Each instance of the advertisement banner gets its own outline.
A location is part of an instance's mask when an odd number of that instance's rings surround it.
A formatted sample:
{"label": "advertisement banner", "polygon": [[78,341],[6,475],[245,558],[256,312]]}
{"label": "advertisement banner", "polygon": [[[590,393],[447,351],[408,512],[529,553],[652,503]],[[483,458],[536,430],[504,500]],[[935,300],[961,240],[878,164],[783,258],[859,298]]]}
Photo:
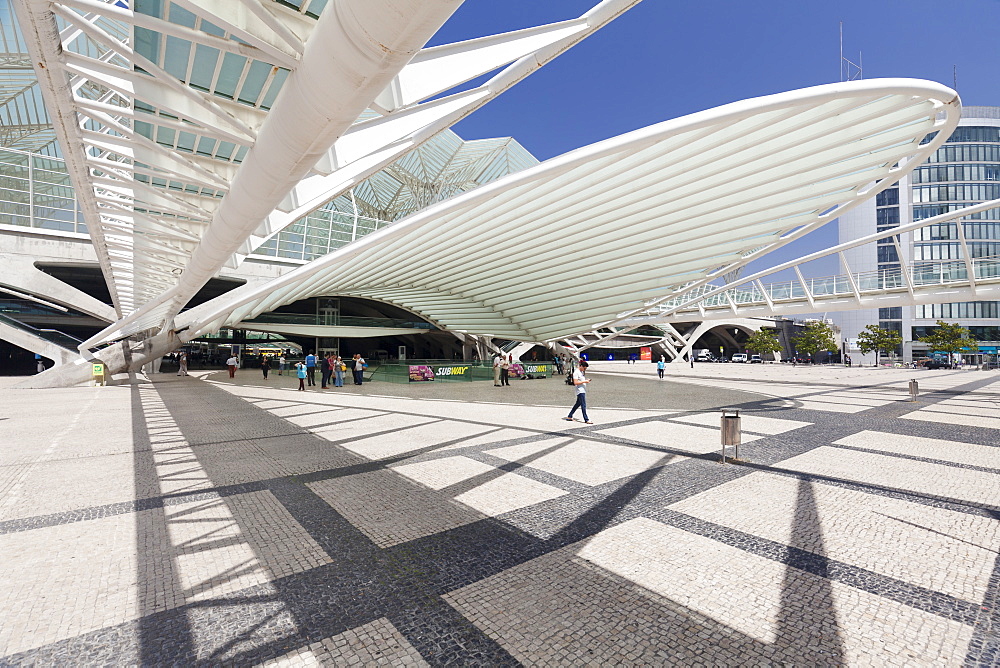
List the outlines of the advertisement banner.
{"label": "advertisement banner", "polygon": [[430,367],[425,365],[409,365],[409,382],[434,381],[435,375]]}
{"label": "advertisement banner", "polygon": [[640,347],[640,361],[652,361],[652,352],[651,347]]}
{"label": "advertisement banner", "polygon": [[517,378],[524,377],[530,374],[547,374],[549,369],[549,364],[525,363],[515,363],[510,366],[509,371],[510,377]]}

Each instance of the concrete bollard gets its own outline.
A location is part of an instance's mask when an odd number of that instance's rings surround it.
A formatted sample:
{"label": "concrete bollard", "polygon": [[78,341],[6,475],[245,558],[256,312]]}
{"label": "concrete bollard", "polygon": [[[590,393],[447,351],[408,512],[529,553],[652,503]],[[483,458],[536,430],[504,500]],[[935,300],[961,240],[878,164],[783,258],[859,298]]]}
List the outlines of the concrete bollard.
{"label": "concrete bollard", "polygon": [[721,434],[722,456],[721,463],[726,464],[726,446],[733,446],[735,451],[734,459],[739,459],[738,447],[740,446],[741,434],[740,418],[738,409],[723,409],[721,419]]}

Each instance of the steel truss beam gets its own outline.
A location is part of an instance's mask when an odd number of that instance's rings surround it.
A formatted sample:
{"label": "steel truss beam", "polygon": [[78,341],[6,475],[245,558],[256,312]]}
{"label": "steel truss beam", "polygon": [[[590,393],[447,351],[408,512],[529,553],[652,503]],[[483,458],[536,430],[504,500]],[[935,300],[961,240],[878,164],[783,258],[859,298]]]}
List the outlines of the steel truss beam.
{"label": "steel truss beam", "polygon": [[[118,311],[129,319],[117,329],[122,337],[167,324],[192,295],[224,266],[233,266],[279,230],[349,189],[476,109],[639,2],[635,0],[605,0],[578,19],[426,49],[422,46],[463,0],[333,0],[317,21],[302,2],[299,13],[271,0],[165,0],[157,16],[139,13],[119,0],[28,0],[17,7],[49,107],[64,110],[54,121],[81,204]],[[272,66],[268,87],[281,67],[290,72],[268,114],[258,100],[248,107],[224,99],[216,90],[229,57],[244,60],[237,86],[242,86],[256,61]],[[163,247],[122,241],[129,222],[135,235],[160,232],[179,215],[209,223],[190,230],[198,236],[168,250],[180,265],[155,281],[133,267],[164,264]],[[222,51],[209,85],[193,83],[194,48],[200,44]],[[165,59],[166,45],[189,44],[188,69],[182,76]],[[437,100],[425,100],[500,67],[505,68],[484,85]],[[137,27],[153,34],[160,49],[135,46],[132,34]],[[142,215],[104,219],[105,204]],[[364,122],[356,122],[367,107],[381,114]],[[115,263],[103,237],[115,235]],[[174,21],[174,6],[182,10],[183,25]],[[227,144],[236,150],[209,149]]]}

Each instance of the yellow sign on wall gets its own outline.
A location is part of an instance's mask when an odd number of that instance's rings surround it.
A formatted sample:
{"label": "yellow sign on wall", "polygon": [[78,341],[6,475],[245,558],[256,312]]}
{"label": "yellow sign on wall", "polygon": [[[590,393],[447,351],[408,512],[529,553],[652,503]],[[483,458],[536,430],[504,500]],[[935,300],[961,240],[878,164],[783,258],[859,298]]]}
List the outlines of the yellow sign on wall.
{"label": "yellow sign on wall", "polygon": [[104,376],[104,364],[93,364],[93,376]]}

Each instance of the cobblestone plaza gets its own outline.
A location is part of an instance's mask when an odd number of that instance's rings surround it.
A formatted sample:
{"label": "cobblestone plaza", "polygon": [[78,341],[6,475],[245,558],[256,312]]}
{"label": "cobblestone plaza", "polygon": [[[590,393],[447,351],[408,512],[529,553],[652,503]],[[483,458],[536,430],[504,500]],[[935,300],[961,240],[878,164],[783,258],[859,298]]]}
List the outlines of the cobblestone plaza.
{"label": "cobblestone plaza", "polygon": [[[559,379],[516,381],[507,389],[484,383],[371,384],[301,393],[291,376],[196,371],[192,377],[161,376],[137,384],[38,391],[0,389],[0,665],[567,665],[998,665],[1000,661],[1000,374],[980,371],[923,371],[733,365],[671,366],[663,382],[650,364],[595,363],[589,393],[591,425],[563,421],[573,394]],[[743,436],[739,463],[719,464],[719,408],[741,408]],[[920,398],[909,402],[907,381],[920,382]]]}

